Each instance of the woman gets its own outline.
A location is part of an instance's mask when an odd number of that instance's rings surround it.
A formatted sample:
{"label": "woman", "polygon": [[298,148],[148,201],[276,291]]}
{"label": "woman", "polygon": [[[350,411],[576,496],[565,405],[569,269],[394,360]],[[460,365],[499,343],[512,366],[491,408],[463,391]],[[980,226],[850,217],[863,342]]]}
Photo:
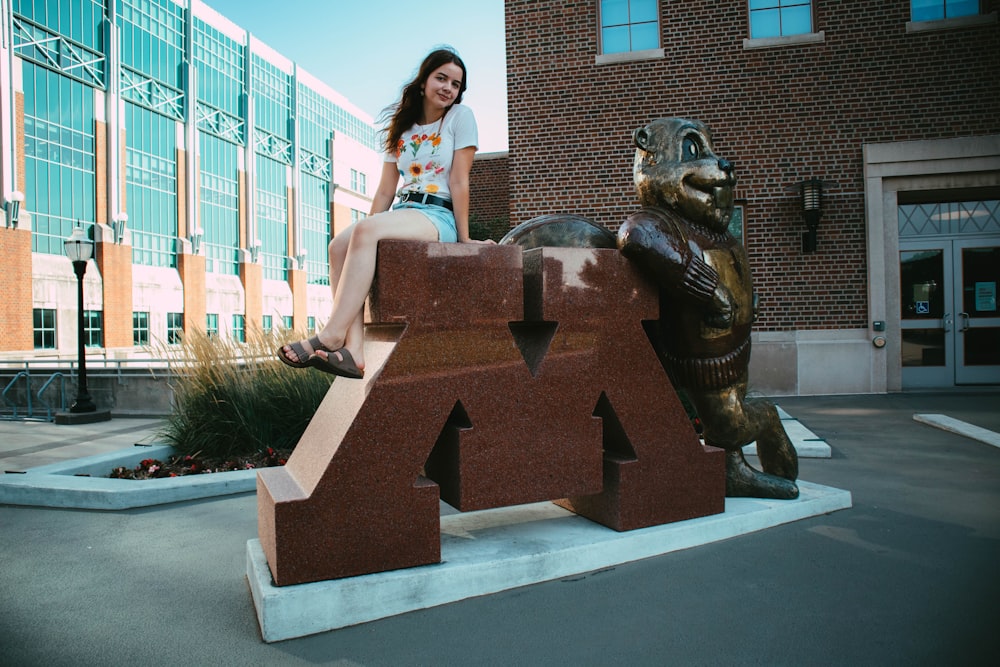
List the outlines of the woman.
{"label": "woman", "polygon": [[[491,243],[471,240],[468,232],[469,176],[478,141],[476,121],[471,110],[459,104],[467,87],[466,67],[458,55],[447,48],[431,52],[424,60],[415,79],[404,87],[400,102],[386,110],[389,117],[384,146],[386,152],[380,181],[368,218],[353,224],[335,237],[329,246],[330,280],[334,301],[330,318],[317,336],[281,347],[277,352],[281,361],[296,368],[312,367],[343,377],[362,378],[365,372],[363,307],[374,278],[378,242],[385,239],[474,243]],[[400,201],[389,210],[396,195]],[[397,192],[400,176],[404,184]]]}

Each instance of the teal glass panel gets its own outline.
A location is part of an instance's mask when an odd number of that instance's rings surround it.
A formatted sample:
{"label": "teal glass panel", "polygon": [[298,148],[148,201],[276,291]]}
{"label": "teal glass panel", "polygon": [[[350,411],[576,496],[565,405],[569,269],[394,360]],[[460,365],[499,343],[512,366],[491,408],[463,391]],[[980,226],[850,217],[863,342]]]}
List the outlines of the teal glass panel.
{"label": "teal glass panel", "polygon": [[121,59],[123,64],[147,75],[152,78],[179,88],[182,83],[183,72],[179,66],[183,58],[184,46],[184,8],[172,0],[120,0],[118,20],[122,42]]}
{"label": "teal glass panel", "polygon": [[980,13],[980,0],[911,0],[911,21],[925,21],[976,15]]}
{"label": "teal glass panel", "polygon": [[178,219],[176,147],[176,121],[128,102],[125,106],[126,138],[126,196],[133,249],[133,264],[176,267],[176,239],[178,235]]}
{"label": "teal glass panel", "polygon": [[193,30],[193,53],[196,72],[197,99],[236,118],[245,119],[246,111],[244,102],[246,94],[244,83],[245,63],[245,50],[243,44],[231,38],[199,19],[195,16]]}
{"label": "teal glass panel", "polygon": [[301,196],[302,240],[306,253],[306,269],[309,283],[329,285],[329,276],[328,245],[331,239],[329,212],[329,185],[326,180],[302,173],[300,186]]}
{"label": "teal glass panel", "polygon": [[254,54],[252,71],[253,77],[252,85],[254,96],[255,125],[276,136],[287,140],[291,139],[290,111],[291,107],[291,77],[274,65],[264,60],[259,56]]}
{"label": "teal glass panel", "polygon": [[631,23],[658,22],[658,4],[657,0],[630,0],[629,5],[629,18]]}
{"label": "teal glass panel", "polygon": [[766,38],[777,37],[781,35],[780,16],[779,9],[767,10],[751,11],[751,38]]}
{"label": "teal glass panel", "polygon": [[96,218],[96,198],[94,108],[92,89],[80,82],[29,62],[25,62],[23,72],[25,120],[25,172],[27,187],[24,206],[33,216],[32,248],[34,252],[63,255],[63,242],[78,222],[89,232]]}
{"label": "teal glass panel", "polygon": [[104,0],[12,0],[11,7],[15,16],[20,16],[56,34],[70,39],[94,51],[103,52],[105,48],[104,44],[103,23],[106,5]]}
{"label": "teal glass panel", "polygon": [[373,150],[380,151],[381,147],[377,143],[377,132],[372,124],[357,117],[311,89],[300,84],[297,88],[297,104],[296,113],[299,119],[299,129],[298,140],[301,146],[312,152],[326,156],[328,152],[328,142],[332,137],[332,130],[340,133]]}
{"label": "teal glass panel", "polygon": [[806,34],[812,32],[811,15],[811,11],[809,5],[800,5],[782,9],[781,14],[781,25],[782,35],[787,35]]}
{"label": "teal glass panel", "polygon": [[602,26],[606,26],[623,25],[629,23],[629,4],[628,0],[601,0],[601,14]]}
{"label": "teal glass panel", "polygon": [[44,2],[37,0],[33,2],[22,1],[13,3],[12,32],[14,51],[21,58],[60,72],[69,77],[99,88],[105,88],[104,3],[90,0],[60,1]]}
{"label": "teal glass panel", "polygon": [[808,33],[812,32],[811,5],[811,0],[749,0],[750,14],[751,38],[767,38]]}
{"label": "teal glass panel", "polygon": [[238,275],[239,221],[238,196],[239,180],[237,156],[238,146],[203,132],[199,132],[200,160],[200,205],[201,225],[204,233],[202,244],[206,258],[206,271]]}
{"label": "teal glass panel", "polygon": [[258,235],[262,243],[261,252],[264,279],[287,280],[287,259],[289,255],[288,232],[287,165],[260,155],[256,155],[256,215]]}
{"label": "teal glass panel", "polygon": [[635,51],[642,50],[659,48],[659,37],[658,24],[654,23],[633,24],[631,31],[631,50]]}
{"label": "teal glass panel", "polygon": [[975,15],[979,14],[980,4],[979,0],[946,0],[946,18]]}
{"label": "teal glass panel", "polygon": [[602,31],[602,47],[605,54],[621,53],[629,51],[630,40],[629,37],[629,30],[627,26],[620,26],[618,27],[604,28]]}
{"label": "teal glass panel", "polygon": [[911,21],[921,21],[938,20],[945,18],[945,4],[944,0],[911,0]]}

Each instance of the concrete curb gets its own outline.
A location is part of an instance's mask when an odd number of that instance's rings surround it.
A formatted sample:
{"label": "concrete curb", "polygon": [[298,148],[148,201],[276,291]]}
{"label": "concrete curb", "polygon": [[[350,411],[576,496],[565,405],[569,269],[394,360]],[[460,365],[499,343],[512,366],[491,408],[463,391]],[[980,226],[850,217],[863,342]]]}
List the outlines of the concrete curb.
{"label": "concrete curb", "polygon": [[[803,425],[796,419],[783,410],[780,406],[776,406],[782,425],[793,445],[799,458],[831,458],[832,454],[831,446]],[[743,451],[745,455],[757,456],[756,442],[744,446]]]}
{"label": "concrete curb", "polygon": [[327,581],[280,587],[274,586],[259,539],[247,542],[247,576],[264,642],[273,642],[309,635],[483,595],[603,569],[625,563],[734,537],[798,520],[852,507],[851,492],[800,481],[800,498],[791,501],[727,498],[723,514],[619,533],[547,502],[441,517],[442,563]]}
{"label": "concrete curb", "polygon": [[[115,466],[133,467],[146,458],[164,458],[173,454],[173,448],[167,445],[137,445],[123,450],[28,469],[25,473],[0,474],[0,504],[82,509],[119,510],[256,491],[256,470],[236,471],[150,480],[119,480],[105,477]],[[778,406],[779,417],[800,458],[831,458],[830,446]],[[756,442],[743,447],[745,454],[756,456]]]}
{"label": "concrete curb", "polygon": [[916,414],[912,417],[915,421],[966,437],[1000,448],[1000,434],[941,414]]}
{"label": "concrete curb", "polygon": [[117,466],[133,467],[146,458],[162,459],[173,455],[174,449],[167,445],[139,446],[128,449],[32,468],[23,473],[6,473],[0,477],[0,504],[40,506],[39,507],[115,510],[135,508],[255,491],[257,470],[246,470],[146,480],[127,480],[104,477]]}

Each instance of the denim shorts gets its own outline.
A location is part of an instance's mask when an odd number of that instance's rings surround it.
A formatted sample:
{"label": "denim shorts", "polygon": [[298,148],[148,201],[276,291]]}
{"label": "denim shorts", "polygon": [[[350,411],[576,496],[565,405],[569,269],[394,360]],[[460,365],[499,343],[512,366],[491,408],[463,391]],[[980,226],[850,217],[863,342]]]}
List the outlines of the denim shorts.
{"label": "denim shorts", "polygon": [[457,242],[458,240],[455,218],[453,212],[443,207],[439,206],[414,202],[401,202],[394,205],[392,210],[411,209],[418,210],[428,218],[434,225],[438,229],[439,242]]}

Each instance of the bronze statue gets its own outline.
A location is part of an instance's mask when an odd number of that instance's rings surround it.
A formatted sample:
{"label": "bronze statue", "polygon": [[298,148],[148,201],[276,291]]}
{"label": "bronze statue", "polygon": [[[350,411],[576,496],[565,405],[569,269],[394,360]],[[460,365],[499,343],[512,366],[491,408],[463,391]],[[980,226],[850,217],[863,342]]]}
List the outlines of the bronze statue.
{"label": "bronze statue", "polygon": [[[661,291],[661,312],[653,338],[658,354],[675,387],[687,395],[703,423],[705,443],[726,450],[726,495],[787,499],[797,497],[797,455],[784,430],[773,403],[763,397],[747,398],[747,389],[751,326],[756,316],[757,305],[745,248],[728,231],[736,179],[731,163],[715,155],[708,127],[697,121],[673,118],[656,120],[633,133],[636,148],[633,175],[642,208],[627,218],[618,231],[617,246]],[[505,242],[530,247],[558,239],[566,245],[589,245],[596,236],[574,216],[548,216],[550,223],[568,228],[546,238],[537,229],[539,219],[528,221],[505,237]],[[749,466],[741,448],[755,440],[763,472]]]}

